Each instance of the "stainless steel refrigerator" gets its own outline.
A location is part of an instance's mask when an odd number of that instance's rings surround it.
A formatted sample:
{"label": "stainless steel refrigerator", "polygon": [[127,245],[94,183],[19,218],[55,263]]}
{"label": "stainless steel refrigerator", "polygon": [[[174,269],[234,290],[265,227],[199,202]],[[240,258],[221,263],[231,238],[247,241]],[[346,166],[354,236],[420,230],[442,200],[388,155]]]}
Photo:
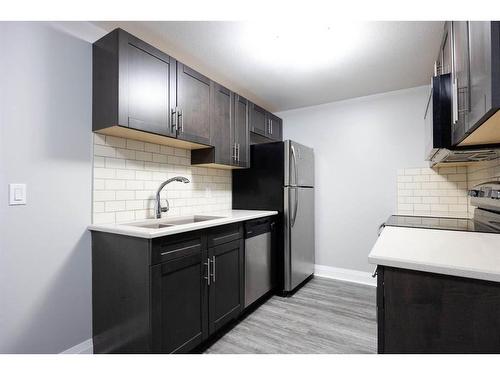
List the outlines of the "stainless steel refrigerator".
{"label": "stainless steel refrigerator", "polygon": [[295,142],[288,140],[286,141],[254,145],[250,148],[251,168],[233,171],[233,209],[250,209],[277,210],[279,214],[277,233],[275,266],[276,274],[276,288],[285,294],[293,291],[313,274],[314,270],[314,156],[313,149]]}

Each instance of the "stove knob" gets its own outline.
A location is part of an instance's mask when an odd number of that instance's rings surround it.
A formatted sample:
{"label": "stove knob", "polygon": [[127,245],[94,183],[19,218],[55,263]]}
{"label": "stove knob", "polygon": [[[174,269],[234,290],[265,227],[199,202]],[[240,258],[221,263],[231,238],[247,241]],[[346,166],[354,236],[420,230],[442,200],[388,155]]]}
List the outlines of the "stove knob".
{"label": "stove knob", "polygon": [[491,193],[491,198],[494,199],[500,199],[500,190],[492,190]]}
{"label": "stove knob", "polygon": [[468,195],[471,197],[478,197],[480,194],[480,190],[475,190],[473,189],[468,191]]}

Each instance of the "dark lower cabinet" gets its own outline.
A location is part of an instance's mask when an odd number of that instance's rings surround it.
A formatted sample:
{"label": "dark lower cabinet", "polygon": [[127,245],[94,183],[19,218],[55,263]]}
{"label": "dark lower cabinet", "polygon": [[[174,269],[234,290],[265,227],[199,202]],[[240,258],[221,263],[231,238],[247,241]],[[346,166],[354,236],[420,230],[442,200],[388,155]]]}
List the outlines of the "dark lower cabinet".
{"label": "dark lower cabinet", "polygon": [[237,240],[208,249],[211,263],[212,282],[209,288],[209,332],[214,333],[228,322],[236,318],[240,313],[243,307],[244,299],[244,279],[243,271],[244,267],[243,250],[243,240]]}
{"label": "dark lower cabinet", "polygon": [[377,305],[378,335],[378,353],[500,353],[500,283],[387,267],[378,266]]}
{"label": "dark lower cabinet", "polygon": [[171,353],[186,352],[194,348],[208,337],[208,312],[206,308],[208,299],[208,289],[204,277],[205,268],[204,263],[208,257],[206,251],[156,265],[151,268],[152,312],[152,329],[153,351],[160,353]]}
{"label": "dark lower cabinet", "polygon": [[93,335],[94,353],[188,353],[225,325],[239,316],[243,308],[244,294],[244,247],[242,223],[235,223],[199,231],[195,231],[152,239],[146,239],[102,232],[92,231],[92,265]]}

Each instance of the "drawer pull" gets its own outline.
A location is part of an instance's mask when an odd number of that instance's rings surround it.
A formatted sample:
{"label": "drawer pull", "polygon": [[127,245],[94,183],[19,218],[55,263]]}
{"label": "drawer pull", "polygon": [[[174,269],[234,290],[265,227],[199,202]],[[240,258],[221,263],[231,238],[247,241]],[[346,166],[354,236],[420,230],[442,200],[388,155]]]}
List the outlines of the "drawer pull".
{"label": "drawer pull", "polygon": [[192,245],[177,249],[163,252],[159,255],[163,256],[167,254],[175,253],[181,251],[183,251],[196,248],[200,246],[199,244],[194,244],[196,245]]}

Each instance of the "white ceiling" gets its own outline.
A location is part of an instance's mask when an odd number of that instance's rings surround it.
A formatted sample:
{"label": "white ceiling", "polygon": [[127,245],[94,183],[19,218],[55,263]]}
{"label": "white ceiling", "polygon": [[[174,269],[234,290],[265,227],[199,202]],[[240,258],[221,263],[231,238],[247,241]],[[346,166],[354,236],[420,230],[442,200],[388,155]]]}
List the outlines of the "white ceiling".
{"label": "white ceiling", "polygon": [[243,22],[166,22],[92,22],[107,31],[120,27],[147,41],[231,89],[274,111],[279,111],[428,84],[441,39],[443,22],[333,22],[329,24],[314,22],[294,22],[280,21],[275,23]]}

